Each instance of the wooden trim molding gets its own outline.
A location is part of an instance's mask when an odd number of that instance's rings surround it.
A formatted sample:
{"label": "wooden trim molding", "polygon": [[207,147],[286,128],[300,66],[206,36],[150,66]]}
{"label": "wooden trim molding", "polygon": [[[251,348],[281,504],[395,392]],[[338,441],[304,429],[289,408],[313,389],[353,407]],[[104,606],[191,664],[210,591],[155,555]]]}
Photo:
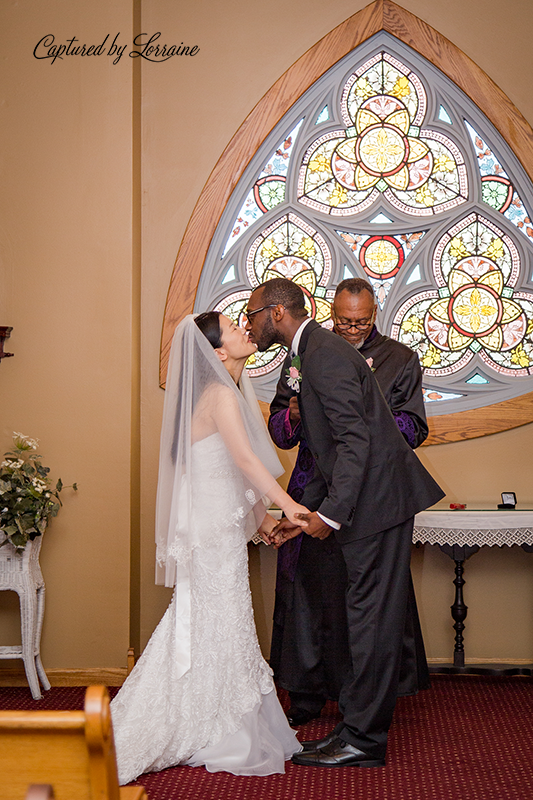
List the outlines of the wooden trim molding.
{"label": "wooden trim molding", "polygon": [[[69,686],[85,686],[99,684],[103,684],[107,686],[121,686],[127,676],[128,672],[127,668],[102,668],[68,669],[47,668],[46,673],[52,687]],[[23,666],[18,667],[0,668],[0,687],[27,687],[28,683]]]}
{"label": "wooden trim molding", "polygon": [[428,417],[429,435],[424,445],[449,443],[469,439],[500,432],[533,422],[533,392],[506,401],[475,409],[447,415]]}
{"label": "wooden trim molding", "polygon": [[[355,48],[381,30],[385,30],[415,50],[442,71],[483,110],[490,109],[491,121],[513,149],[529,176],[533,181],[533,129],[501,89],[461,50],[425,22],[390,0],[376,0],[335,28],[305,53],[286,71],[257,104],[245,120],[220,157],[199,197],[185,232],[176,260],[168,293],[163,324],[160,357],[160,385],[164,388],[172,337],[176,326],[186,314],[191,313],[202,269],[212,237],[229,198],[249,162],[265,138],[301,95],[331,67]],[[521,398],[474,410],[430,418],[430,435],[426,445],[471,438],[515,427],[533,421],[531,394]],[[506,424],[498,425],[496,418],[504,419]]]}
{"label": "wooden trim molding", "polygon": [[[500,432],[533,422],[533,392],[510,400],[482,408],[461,412],[454,414],[428,417],[429,436],[421,446],[450,443]],[[262,415],[267,425],[269,417],[269,404],[259,400]]]}

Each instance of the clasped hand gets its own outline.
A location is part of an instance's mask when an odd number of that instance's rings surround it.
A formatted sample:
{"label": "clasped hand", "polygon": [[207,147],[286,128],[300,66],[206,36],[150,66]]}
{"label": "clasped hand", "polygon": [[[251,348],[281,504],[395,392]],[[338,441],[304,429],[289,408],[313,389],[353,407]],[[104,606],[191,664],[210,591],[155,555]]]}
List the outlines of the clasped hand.
{"label": "clasped hand", "polygon": [[324,522],[316,512],[311,512],[307,511],[306,513],[300,512],[294,514],[294,517],[302,522],[299,525],[286,518],[281,520],[272,530],[267,537],[277,550],[285,541],[286,541],[296,536],[303,531],[314,538],[325,539],[330,535],[332,528]]}

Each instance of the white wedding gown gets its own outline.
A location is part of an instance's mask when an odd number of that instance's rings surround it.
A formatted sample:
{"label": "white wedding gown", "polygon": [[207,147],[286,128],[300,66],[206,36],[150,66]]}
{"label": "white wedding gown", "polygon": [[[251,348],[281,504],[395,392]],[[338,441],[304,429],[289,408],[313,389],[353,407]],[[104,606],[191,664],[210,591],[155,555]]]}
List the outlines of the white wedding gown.
{"label": "white wedding gown", "polygon": [[248,575],[248,559],[242,498],[244,489],[241,475],[231,459],[220,435],[216,433],[194,444],[192,485],[193,499],[192,521],[195,543],[190,564],[190,668],[180,678],[178,664],[183,662],[184,643],[176,636],[176,591],[169,606],[134,669],[111,704],[120,784],[128,783],[140,774],[182,764],[205,767],[212,772],[221,770],[240,775],[265,775],[284,772],[284,761],[302,748],[288,724],[277,698],[270,669],[261,654],[255,629]]}

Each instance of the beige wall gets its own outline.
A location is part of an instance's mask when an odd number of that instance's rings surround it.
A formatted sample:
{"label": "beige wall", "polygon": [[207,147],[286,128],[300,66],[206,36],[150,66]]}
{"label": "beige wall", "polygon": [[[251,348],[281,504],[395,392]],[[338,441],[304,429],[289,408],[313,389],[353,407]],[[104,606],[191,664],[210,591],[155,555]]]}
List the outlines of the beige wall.
{"label": "beige wall", "polygon": [[[60,42],[75,35],[91,43],[101,43],[107,31],[118,31],[131,38],[130,3],[120,0],[112,4],[99,0],[90,4],[56,0],[45,4],[26,1],[2,4],[1,15],[5,48],[2,63],[2,176],[0,320],[14,329],[7,349],[16,355],[0,364],[1,397],[0,452],[9,448],[13,429],[40,438],[45,464],[66,483],[79,482],[78,495],[64,490],[64,507],[46,534],[41,560],[47,587],[47,605],[42,644],[43,662],[50,667],[91,667],[124,664],[128,644],[130,499],[129,453],[132,364],[132,284],[131,64],[115,67],[104,58],[39,61],[32,56],[34,46],[45,35],[52,32]],[[12,643],[18,627],[10,594],[0,593],[0,643]]]}
{"label": "beige wall", "polygon": [[[52,475],[81,484],[77,497],[65,496],[65,507],[46,535],[41,562],[47,585],[47,609],[42,649],[45,667],[123,667],[129,642],[130,507],[140,501],[140,642],[144,645],[168,600],[169,591],[153,585],[153,525],[159,434],[163,393],[158,387],[158,355],[164,304],[173,264],[189,218],[215,163],[242,121],[275,80],[304,52],[339,23],[366,5],[358,0],[282,0],[239,2],[152,0],[142,3],[142,31],[162,31],[162,40],[200,46],[198,56],[175,58],[161,64],[142,63],[142,128],[137,129],[135,62],[124,56],[116,67],[109,60],[75,58],[52,64],[32,57],[34,44],[48,32],[62,42],[74,35],[93,44],[120,30],[122,42],[131,42],[135,3],[21,0],[18,4],[3,4],[0,12],[4,37],[1,86],[4,113],[2,126],[4,207],[1,218],[0,323],[15,327],[7,349],[17,354],[1,364],[0,451],[7,449],[12,429],[38,436]],[[533,125],[530,43],[533,9],[527,0],[500,2],[404,0],[403,5],[450,39],[487,72]],[[521,550],[483,551],[467,563],[468,655],[483,658],[533,658],[533,563]],[[517,430],[469,442],[426,448],[420,457],[448,492],[450,500],[495,504],[502,490],[515,490],[521,502],[533,503],[526,456],[533,450],[533,424]],[[453,641],[448,610],[453,599],[452,562],[433,547],[415,552],[414,569],[430,657],[445,657]],[[253,554],[254,591],[261,637],[267,647],[272,601],[273,553],[265,550]],[[18,636],[18,616],[10,595],[0,592],[0,645]],[[142,195],[137,194],[135,148],[141,153]],[[140,287],[135,247],[140,233],[142,248]],[[129,464],[140,464],[140,488]],[[500,623],[501,607],[512,616]],[[135,350],[140,331],[140,359]]]}

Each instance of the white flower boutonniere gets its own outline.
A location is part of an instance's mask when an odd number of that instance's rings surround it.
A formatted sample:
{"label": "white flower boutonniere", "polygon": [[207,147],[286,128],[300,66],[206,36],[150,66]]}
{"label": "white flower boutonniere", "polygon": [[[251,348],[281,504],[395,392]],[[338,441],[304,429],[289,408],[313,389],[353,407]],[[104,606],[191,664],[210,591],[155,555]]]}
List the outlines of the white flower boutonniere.
{"label": "white flower boutonniere", "polygon": [[370,367],[373,373],[375,370],[375,368],[373,366],[373,359],[374,358],[370,357],[366,359],[366,361],[369,367]]}
{"label": "white flower boutonniere", "polygon": [[292,359],[290,368],[286,372],[286,376],[288,387],[299,394],[300,389],[300,385],[302,378],[300,370],[301,366],[301,361],[299,356],[296,356]]}

